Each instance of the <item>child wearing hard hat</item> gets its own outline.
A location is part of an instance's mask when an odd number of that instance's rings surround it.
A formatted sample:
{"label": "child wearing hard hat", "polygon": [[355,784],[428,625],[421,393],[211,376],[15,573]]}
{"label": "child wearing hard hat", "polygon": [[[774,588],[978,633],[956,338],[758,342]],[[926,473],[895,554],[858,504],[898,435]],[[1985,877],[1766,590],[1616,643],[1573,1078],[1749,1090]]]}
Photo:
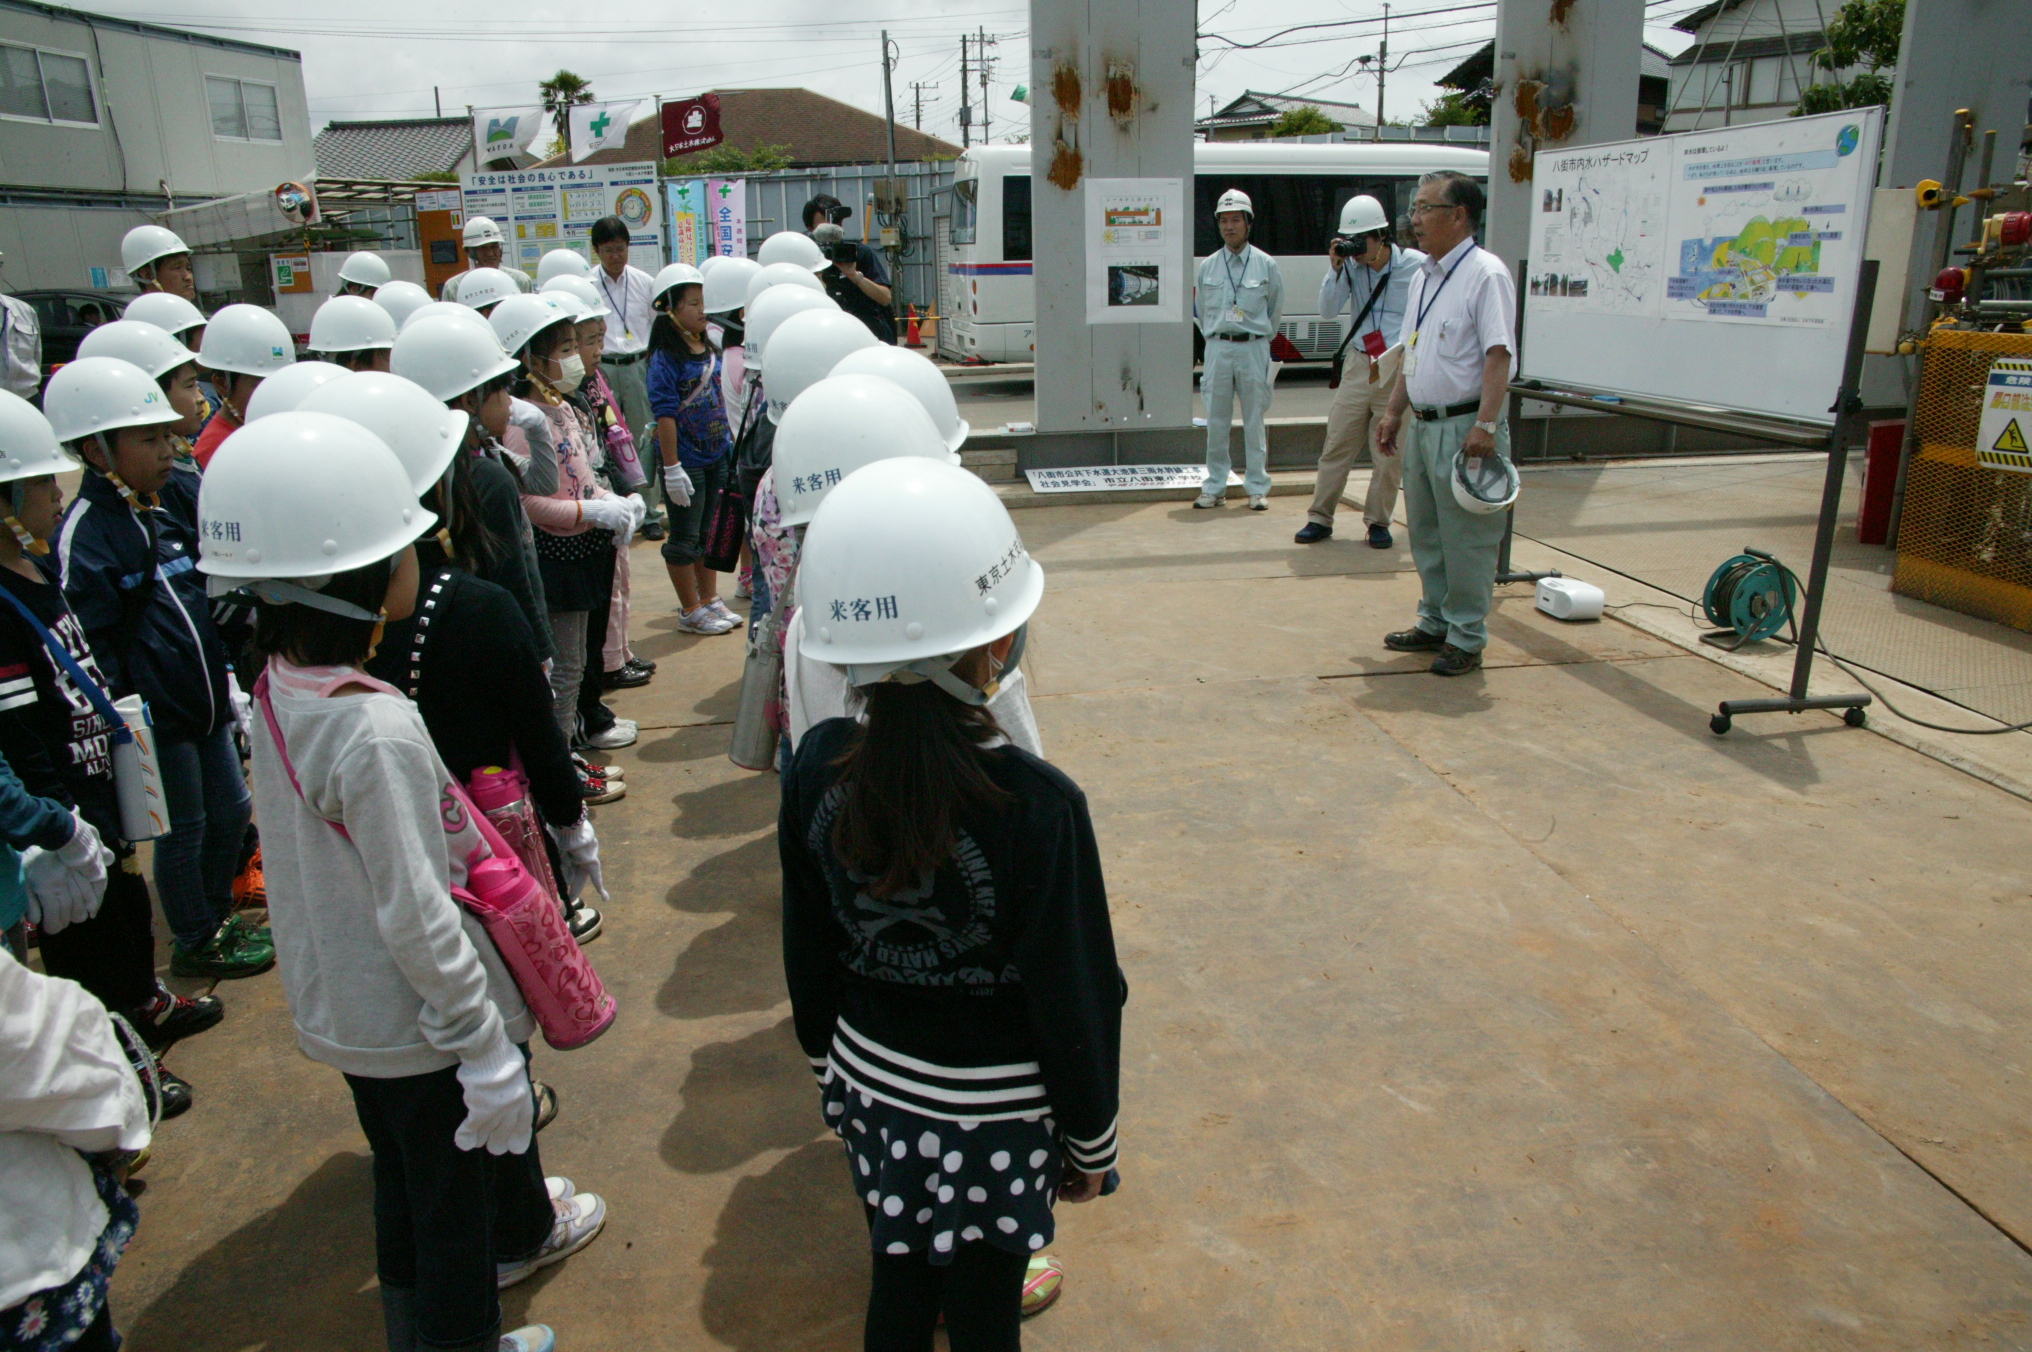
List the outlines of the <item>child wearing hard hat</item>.
{"label": "child wearing hard hat", "polygon": [[[604,1227],[605,1201],[542,1173],[527,1047],[536,1022],[492,938],[451,889],[481,886],[469,868],[486,850],[472,807],[444,765],[414,704],[362,670],[386,624],[414,614],[420,577],[412,542],[439,521],[418,503],[411,474],[387,445],[365,428],[327,413],[287,412],[260,419],[223,449],[205,479],[202,571],[225,585],[243,585],[260,598],[255,644],[265,663],[251,743],[283,982],[301,1050],[342,1072],[374,1159],[375,1263],[389,1346],[551,1351],[556,1334],[539,1324],[503,1333],[499,1291],[584,1248]],[[338,522],[316,505],[331,497],[354,505]]]}
{"label": "child wearing hard hat", "polygon": [[397,335],[396,324],[387,311],[372,300],[358,294],[342,294],[326,301],[313,316],[307,349],[316,357],[354,371],[389,371],[389,355]]}
{"label": "child wearing hard hat", "polygon": [[695,267],[672,263],[654,279],[652,302],[657,313],[650,335],[649,393],[671,523],[660,551],[681,606],[677,627],[684,632],[714,636],[732,631],[744,622],[717,594],[717,573],[704,563],[702,537],[715,496],[729,482],[734,438],[725,407],[720,350],[709,340],[703,302],[703,279]]}
{"label": "child wearing hard hat", "polygon": [[941,1315],[955,1347],[1017,1349],[1029,1262],[1053,1240],[1055,1202],[1083,1203],[1110,1191],[1116,1162],[1121,1016],[1126,990],[1115,956],[1099,853],[1083,794],[1064,774],[1011,744],[986,707],[1042,595],[1044,578],[990,487],[942,458],[904,457],[873,463],[846,476],[811,519],[798,568],[804,652],[843,667],[866,701],[862,718],[832,718],[810,729],[785,775],[778,845],[783,874],[784,961],[796,1035],[819,1081],[823,1119],[845,1145],[848,1182],[862,1203],[874,1259],[864,1345],[881,1351],[925,1348]]}
{"label": "child wearing hard hat", "polygon": [[221,403],[194,446],[194,456],[201,470],[224,439],[246,423],[248,402],[263,380],[295,361],[293,341],[286,326],[272,313],[254,305],[233,304],[219,311],[207,324],[199,354],[199,364],[212,373]]}

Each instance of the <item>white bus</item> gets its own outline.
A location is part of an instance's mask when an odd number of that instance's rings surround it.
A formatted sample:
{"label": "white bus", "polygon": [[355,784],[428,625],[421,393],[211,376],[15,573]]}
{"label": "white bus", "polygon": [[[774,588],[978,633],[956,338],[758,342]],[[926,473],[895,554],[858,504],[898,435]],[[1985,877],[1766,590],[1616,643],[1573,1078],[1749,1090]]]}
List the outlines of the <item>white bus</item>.
{"label": "white bus", "polygon": [[[1486,182],[1488,153],[1481,149],[1443,144],[1347,142],[1325,144],[1232,142],[1195,142],[1194,255],[1201,260],[1220,247],[1212,208],[1222,190],[1238,187],[1249,194],[1256,208],[1251,242],[1276,257],[1283,273],[1285,309],[1275,350],[1282,360],[1330,358],[1341,339],[1343,319],[1322,320],[1316,312],[1328,241],[1344,202],[1358,193],[1373,195],[1402,227],[1421,173],[1451,168]],[[974,147],[957,161],[949,239],[939,284],[940,350],[946,357],[966,361],[1008,362],[1033,360],[1035,311],[1032,280],[1030,146]]]}

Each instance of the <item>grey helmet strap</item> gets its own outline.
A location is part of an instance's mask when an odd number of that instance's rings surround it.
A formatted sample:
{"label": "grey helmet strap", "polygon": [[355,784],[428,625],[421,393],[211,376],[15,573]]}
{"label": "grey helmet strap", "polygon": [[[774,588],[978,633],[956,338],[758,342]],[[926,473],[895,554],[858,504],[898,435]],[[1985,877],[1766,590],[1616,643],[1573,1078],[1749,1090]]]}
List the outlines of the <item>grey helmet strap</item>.
{"label": "grey helmet strap", "polygon": [[375,623],[382,622],[383,615],[342,599],[323,595],[320,591],[281,579],[262,579],[249,582],[239,589],[270,605],[300,604],[339,616]]}

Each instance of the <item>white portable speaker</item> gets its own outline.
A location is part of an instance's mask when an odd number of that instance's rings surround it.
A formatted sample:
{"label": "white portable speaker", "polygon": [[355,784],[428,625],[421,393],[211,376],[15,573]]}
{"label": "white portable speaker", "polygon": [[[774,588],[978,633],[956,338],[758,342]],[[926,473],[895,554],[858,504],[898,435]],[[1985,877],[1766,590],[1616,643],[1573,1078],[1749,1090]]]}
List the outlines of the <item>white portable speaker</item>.
{"label": "white portable speaker", "polygon": [[1586,582],[1564,577],[1543,578],[1537,583],[1536,608],[1558,619],[1569,621],[1599,620],[1604,610],[1605,594],[1600,588]]}

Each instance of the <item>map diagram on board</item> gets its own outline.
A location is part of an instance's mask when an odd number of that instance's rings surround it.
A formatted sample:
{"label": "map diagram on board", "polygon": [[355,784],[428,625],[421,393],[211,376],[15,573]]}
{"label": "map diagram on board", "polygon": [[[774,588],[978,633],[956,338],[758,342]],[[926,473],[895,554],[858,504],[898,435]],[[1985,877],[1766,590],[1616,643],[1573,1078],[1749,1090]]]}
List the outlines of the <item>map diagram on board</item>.
{"label": "map diagram on board", "polygon": [[1861,218],[1857,198],[1864,187],[1852,156],[1859,142],[1859,127],[1850,122],[1831,127],[1824,122],[1782,130],[1779,135],[1795,144],[1769,147],[1770,127],[1762,128],[1765,145],[1758,153],[1743,153],[1726,129],[1689,138],[1678,150],[1670,210],[1678,241],[1675,273],[1666,284],[1666,317],[1814,325],[1841,321],[1837,277],[1854,271],[1863,241],[1855,225]]}
{"label": "map diagram on board", "polygon": [[1549,304],[1556,309],[1626,314],[1657,314],[1668,273],[1665,210],[1666,153],[1646,148],[1579,152],[1540,162],[1533,184],[1532,240],[1527,291],[1532,304]]}

